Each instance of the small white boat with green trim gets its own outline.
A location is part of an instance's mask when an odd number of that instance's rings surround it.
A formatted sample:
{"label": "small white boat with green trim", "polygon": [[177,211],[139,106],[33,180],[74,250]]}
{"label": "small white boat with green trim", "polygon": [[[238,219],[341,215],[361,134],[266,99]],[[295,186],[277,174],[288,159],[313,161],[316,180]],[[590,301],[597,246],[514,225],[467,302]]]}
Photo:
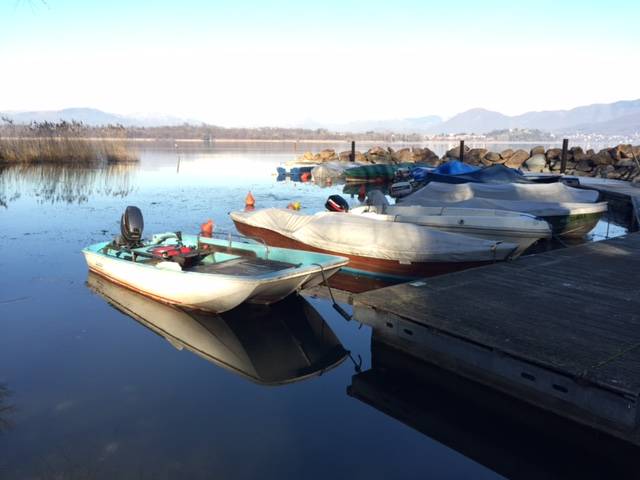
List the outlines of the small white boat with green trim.
{"label": "small white boat with green trim", "polygon": [[160,301],[182,307],[219,313],[230,310],[244,302],[270,304],[279,301],[299,289],[320,284],[348,263],[348,258],[319,253],[271,247],[244,238],[234,239],[229,234],[225,238],[205,237],[198,235],[183,235],[179,232],[154,235],[150,241],[142,241],[143,222],[142,215],[138,207],[127,207],[121,221],[121,235],[114,241],[97,243],[82,250],[90,270],[128,288]]}

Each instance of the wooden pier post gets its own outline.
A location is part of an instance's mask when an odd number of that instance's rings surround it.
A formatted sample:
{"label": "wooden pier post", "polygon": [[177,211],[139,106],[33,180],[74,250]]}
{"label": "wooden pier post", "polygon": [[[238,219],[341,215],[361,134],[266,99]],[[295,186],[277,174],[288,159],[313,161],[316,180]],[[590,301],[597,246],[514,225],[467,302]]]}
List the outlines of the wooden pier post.
{"label": "wooden pier post", "polygon": [[563,174],[566,172],[567,157],[568,149],[568,139],[564,138],[563,141],[561,160],[561,166],[560,173]]}
{"label": "wooden pier post", "polygon": [[460,143],[460,151],[459,160],[460,162],[464,162],[464,140],[461,140]]}
{"label": "wooden pier post", "polygon": [[351,152],[349,156],[349,160],[352,162],[356,161],[355,160],[355,141],[352,141],[351,144]]}

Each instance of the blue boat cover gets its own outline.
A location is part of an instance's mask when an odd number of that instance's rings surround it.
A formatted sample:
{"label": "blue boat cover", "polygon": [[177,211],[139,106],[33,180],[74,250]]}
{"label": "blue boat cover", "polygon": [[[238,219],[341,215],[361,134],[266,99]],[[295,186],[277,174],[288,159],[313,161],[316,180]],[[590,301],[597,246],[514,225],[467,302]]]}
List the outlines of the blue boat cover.
{"label": "blue boat cover", "polygon": [[467,164],[458,160],[451,160],[437,167],[433,172],[437,174],[451,175],[455,175],[469,173],[479,170],[481,168]]}
{"label": "blue boat cover", "polygon": [[424,180],[428,182],[432,181],[451,184],[472,183],[500,184],[511,183],[550,183],[558,181],[559,177],[555,176],[539,177],[526,177],[520,170],[512,169],[500,164],[496,164],[485,168],[470,167],[475,169],[469,172],[457,174],[443,174],[436,171],[426,174]]}

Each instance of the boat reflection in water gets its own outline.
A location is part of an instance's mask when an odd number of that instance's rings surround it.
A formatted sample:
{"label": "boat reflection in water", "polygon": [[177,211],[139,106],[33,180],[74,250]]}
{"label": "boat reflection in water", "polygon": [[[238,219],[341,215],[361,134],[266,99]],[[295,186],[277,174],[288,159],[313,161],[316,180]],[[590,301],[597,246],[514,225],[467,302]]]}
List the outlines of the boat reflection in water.
{"label": "boat reflection in water", "polygon": [[347,391],[350,396],[356,398],[505,477],[513,479],[622,478],[638,478],[638,462],[640,450],[636,447],[536,408],[476,383],[457,376],[419,358],[421,350],[419,342],[410,342],[391,333],[374,329],[371,346],[371,369],[355,375]]}
{"label": "boat reflection in water", "polygon": [[292,296],[270,307],[242,306],[220,315],[182,310],[156,301],[115,284],[97,275],[90,273],[87,280],[87,285],[114,307],[165,338],[179,350],[186,349],[215,364],[260,384],[275,385],[290,383],[318,375],[337,366],[345,360],[347,352],[329,326],[315,309],[301,297]]}

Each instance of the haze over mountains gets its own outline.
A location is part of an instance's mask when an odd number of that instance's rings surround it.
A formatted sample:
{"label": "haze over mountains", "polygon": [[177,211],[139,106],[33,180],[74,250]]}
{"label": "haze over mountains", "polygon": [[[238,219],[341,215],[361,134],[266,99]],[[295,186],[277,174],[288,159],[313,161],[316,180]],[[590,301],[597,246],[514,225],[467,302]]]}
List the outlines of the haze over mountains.
{"label": "haze over mountains", "polygon": [[[340,124],[328,124],[311,121],[302,122],[294,126],[311,129],[324,128],[332,131],[343,132],[393,132],[404,133],[445,134],[468,133],[483,134],[494,130],[513,129],[534,129],[561,134],[594,133],[610,135],[631,135],[640,133],[640,99],[606,104],[596,104],[578,107],[570,110],[535,111],[513,116],[480,108],[471,109],[444,120],[436,114],[413,118],[364,121],[358,121]],[[90,125],[121,124],[125,126],[138,126],[147,127],[205,123],[197,120],[156,114],[134,115],[121,115],[90,108],[72,108],[56,111],[10,112],[2,114],[17,123],[29,123],[33,121],[68,121],[75,120]]]}

